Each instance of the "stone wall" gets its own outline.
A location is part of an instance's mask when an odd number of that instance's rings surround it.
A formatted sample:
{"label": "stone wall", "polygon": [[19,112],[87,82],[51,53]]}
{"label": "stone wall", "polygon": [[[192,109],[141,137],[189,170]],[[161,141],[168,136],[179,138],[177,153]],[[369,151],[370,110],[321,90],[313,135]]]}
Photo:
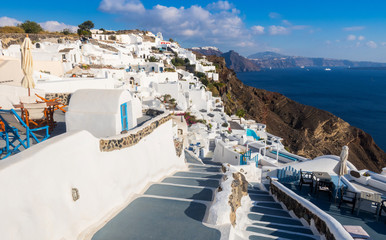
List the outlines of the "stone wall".
{"label": "stone wall", "polygon": [[142,128],[140,128],[134,133],[130,132],[125,134],[122,134],[121,137],[112,139],[101,139],[100,142],[100,151],[105,152],[109,152],[132,146],[136,144],[143,138],[147,136],[153,132],[156,128],[162,124],[167,122],[167,121],[171,120],[171,115],[167,115],[162,117],[151,120],[150,119],[151,123],[146,126]]}
{"label": "stone wall", "polygon": [[286,193],[273,184],[275,183],[271,181],[270,188],[271,194],[276,196],[277,200],[283,203],[287,208],[290,212],[291,211],[291,209],[298,218],[302,218],[305,219],[311,226],[311,220],[313,220],[316,228],[321,235],[324,235],[327,240],[341,240],[337,238],[336,238],[332,232],[330,230],[326,222],[313,212],[311,211],[296,200]]}
{"label": "stone wall", "polygon": [[176,151],[176,155],[179,157],[181,156],[183,148],[183,141],[174,140],[174,143]]}
{"label": "stone wall", "polygon": [[71,93],[46,93],[45,96],[46,99],[49,100],[53,99],[58,98],[57,101],[64,105],[68,105],[71,97]]}
{"label": "stone wall", "polygon": [[231,184],[232,190],[230,197],[229,195],[229,200],[228,202],[231,208],[230,219],[233,226],[233,228],[236,224],[236,213],[237,209],[241,206],[241,198],[244,196],[248,195],[248,183],[243,174],[239,172],[237,172],[232,174],[232,175],[234,179]]}

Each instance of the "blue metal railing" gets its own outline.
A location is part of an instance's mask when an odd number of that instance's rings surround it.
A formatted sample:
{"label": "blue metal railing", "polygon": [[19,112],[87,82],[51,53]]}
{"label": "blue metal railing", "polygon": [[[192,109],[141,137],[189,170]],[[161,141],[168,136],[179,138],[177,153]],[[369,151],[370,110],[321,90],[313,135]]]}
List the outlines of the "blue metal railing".
{"label": "blue metal railing", "polygon": [[250,150],[245,153],[240,155],[240,165],[246,165],[248,161],[254,161],[256,165],[257,168],[258,164],[258,154],[256,155],[252,158],[251,155],[251,150]]}
{"label": "blue metal railing", "polygon": [[297,170],[290,166],[285,167],[287,168],[278,169],[277,172],[277,177],[280,183],[281,182],[286,183],[298,181],[300,178],[300,171]]}

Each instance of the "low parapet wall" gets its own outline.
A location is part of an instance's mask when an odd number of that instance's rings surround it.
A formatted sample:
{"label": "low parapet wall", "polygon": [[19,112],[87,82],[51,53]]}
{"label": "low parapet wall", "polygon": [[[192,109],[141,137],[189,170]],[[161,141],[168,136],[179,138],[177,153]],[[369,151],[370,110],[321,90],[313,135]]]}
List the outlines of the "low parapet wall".
{"label": "low parapet wall", "polygon": [[1,239],[8,240],[37,239],[41,240],[62,239],[86,239],[112,216],[125,206],[135,194],[140,193],[149,182],[156,181],[177,170],[185,168],[183,157],[177,158],[173,138],[172,121],[166,121],[158,125],[151,133],[143,136],[136,144],[123,148],[118,151],[100,152],[100,139],[96,138],[87,131],[72,132],[66,133],[36,145],[16,155],[0,161],[0,187],[2,194],[0,201],[0,233]]}
{"label": "low parapet wall", "polygon": [[320,234],[325,236],[326,240],[339,240],[343,239],[348,240],[354,240],[351,236],[343,227],[338,221],[313,204],[307,200],[299,196],[289,189],[277,181],[273,181],[270,186],[270,190],[273,195],[275,195],[277,199],[285,205],[289,211],[293,211],[296,216],[305,220],[311,225],[313,219],[313,223]]}
{"label": "low parapet wall", "polygon": [[142,139],[150,134],[161,125],[171,120],[171,116],[167,113],[164,113],[147,122],[142,126],[129,131],[127,133],[112,137],[105,139],[100,139],[100,150],[103,152],[108,152],[125,148],[132,146],[138,143]]}
{"label": "low parapet wall", "polygon": [[71,93],[46,93],[45,96],[46,99],[49,100],[53,99],[57,99],[57,101],[64,105],[68,105],[71,97]]}

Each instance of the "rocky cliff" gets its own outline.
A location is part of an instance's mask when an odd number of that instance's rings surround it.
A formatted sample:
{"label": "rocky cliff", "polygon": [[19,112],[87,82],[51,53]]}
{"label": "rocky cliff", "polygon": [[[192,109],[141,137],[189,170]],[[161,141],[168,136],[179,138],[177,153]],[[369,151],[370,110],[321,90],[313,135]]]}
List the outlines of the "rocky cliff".
{"label": "rocky cliff", "polygon": [[212,47],[195,47],[191,49],[196,55],[204,55],[208,56],[213,55],[218,57],[222,57],[225,59],[227,67],[237,72],[243,72],[258,71],[261,69],[260,68],[254,61],[244,57],[240,55],[236,52],[232,50],[223,54],[218,48]]}
{"label": "rocky cliff", "polygon": [[272,52],[262,52],[248,56],[248,59],[252,60],[252,62],[262,68],[291,68],[304,66],[307,67],[385,67],[386,63],[381,63],[365,61],[355,61],[335,59],[323,58],[315,58],[296,56],[288,56]]}
{"label": "rocky cliff", "polygon": [[376,172],[380,172],[382,167],[386,166],[386,153],[377,146],[371,136],[360,129],[349,125],[347,122],[326,111],[298,103],[278,93],[258,89],[244,85],[236,76],[235,72],[227,68],[224,59],[216,56],[208,56],[208,60],[214,62],[218,68],[220,79],[225,85],[218,89],[225,104],[226,110],[228,114],[233,114],[239,109],[243,109],[247,112],[246,117],[267,124],[268,131],[283,138],[283,144],[288,147],[291,152],[310,158],[314,158],[318,156],[330,154],[339,155],[341,151],[342,146],[347,145],[350,147],[349,159],[358,169],[362,169],[366,168]]}
{"label": "rocky cliff", "polygon": [[232,69],[237,72],[259,71],[260,69],[261,68],[252,61],[240,55],[236,52],[231,50],[231,51],[222,54],[222,57],[225,59],[226,65],[228,68]]}
{"label": "rocky cliff", "polygon": [[[60,43],[61,43],[67,40],[74,41],[78,39],[79,38],[75,35],[71,35],[55,34],[48,33],[46,34],[28,34],[30,39],[33,43],[38,42],[43,40],[47,42]],[[1,33],[0,35],[0,39],[2,43],[2,47],[6,49],[7,48],[11,45],[13,44],[17,44],[19,45],[23,42],[26,35],[25,33]]]}

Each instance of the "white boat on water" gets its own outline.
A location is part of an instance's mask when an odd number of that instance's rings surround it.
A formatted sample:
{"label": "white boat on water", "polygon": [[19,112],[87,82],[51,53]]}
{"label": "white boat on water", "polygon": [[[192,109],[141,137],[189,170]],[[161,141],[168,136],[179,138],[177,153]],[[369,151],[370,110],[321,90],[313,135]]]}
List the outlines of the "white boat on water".
{"label": "white boat on water", "polygon": [[325,71],[331,71],[331,68],[325,68]]}

